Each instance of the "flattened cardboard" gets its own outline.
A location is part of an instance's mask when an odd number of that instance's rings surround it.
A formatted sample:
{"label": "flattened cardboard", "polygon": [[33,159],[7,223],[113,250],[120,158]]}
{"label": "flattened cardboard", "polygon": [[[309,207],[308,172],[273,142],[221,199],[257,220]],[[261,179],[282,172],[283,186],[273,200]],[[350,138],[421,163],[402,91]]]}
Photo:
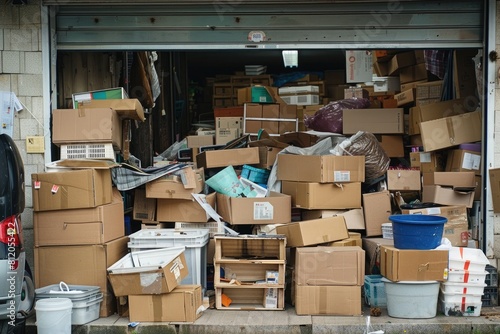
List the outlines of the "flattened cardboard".
{"label": "flattened cardboard", "polygon": [[296,222],[275,227],[277,234],[284,234],[287,238],[287,247],[297,247],[314,245],[346,239],[349,237],[347,228],[344,217],[340,216],[334,217]]}
{"label": "flattened cardboard", "polygon": [[365,251],[360,247],[355,246],[347,247],[327,247],[320,246],[316,247],[302,247],[296,249],[295,266],[295,283],[300,286],[317,286],[344,285],[349,286],[356,285],[360,286],[364,284],[365,268]]}
{"label": "flattened cardboard", "polygon": [[277,177],[279,180],[290,181],[315,182],[323,183],[334,182],[364,182],[365,178],[365,156],[359,156],[308,155],[278,154],[278,168]]}
{"label": "flattened cardboard", "polygon": [[206,151],[201,153],[196,156],[197,165],[200,169],[200,167],[207,168],[226,167],[231,165],[235,166],[247,164],[251,165],[254,164],[259,164],[259,149],[256,147],[249,147],[247,148],[220,150]]}
{"label": "flattened cardboard", "polygon": [[343,109],[343,134],[354,134],[360,131],[370,132],[374,134],[404,134],[404,108],[383,108],[381,109]]}
{"label": "flattened cardboard", "polygon": [[[157,199],[156,219],[161,222],[207,222],[209,218],[203,208],[193,199],[189,200],[185,199]],[[207,203],[215,209],[216,198],[216,194],[213,193],[206,196]]]}
{"label": "flattened cardboard", "polygon": [[378,236],[382,235],[382,224],[389,222],[389,217],[392,213],[391,206],[391,200],[389,191],[380,191],[382,192],[368,193],[362,195],[365,224],[366,236]]}
{"label": "flattened cardboard", "polygon": [[182,199],[189,200],[193,199],[192,194],[197,194],[202,192],[204,188],[204,173],[202,168],[195,172],[190,168],[185,168],[186,172],[191,172],[193,181],[191,185],[187,184],[183,184],[182,178],[177,175],[168,175],[157,179],[147,183],[145,187],[146,191],[146,198],[169,199]]}
{"label": "flattened cardboard", "polygon": [[122,123],[116,111],[110,108],[82,108],[80,109],[54,109],[52,115],[52,121],[53,129],[52,142],[57,145],[75,143],[113,143],[114,148],[120,150],[122,146]]}
{"label": "flattened cardboard", "polygon": [[129,305],[129,320],[136,322],[194,322],[202,313],[197,311],[202,304],[201,285],[180,285],[169,293],[157,295],[132,295],[128,297]]}
{"label": "flattened cardboard", "polygon": [[445,273],[448,269],[448,250],[406,250],[398,249],[392,246],[382,245],[380,250],[381,256],[381,274],[392,281],[426,281],[433,280],[442,282],[447,280]]}
{"label": "flattened cardboard", "polygon": [[304,182],[282,181],[282,193],[290,195],[292,199],[292,206],[307,209],[346,209],[361,208],[361,182],[341,183],[318,183]]}
{"label": "flattened cardboard", "polygon": [[112,203],[99,206],[95,208],[65,210],[34,212],[34,242],[35,246],[71,245],[102,244],[124,236],[125,232],[123,200],[119,191],[114,188]]}
{"label": "flattened cardboard", "polygon": [[94,99],[78,102],[78,109],[89,108],[110,108],[116,111],[119,117],[123,119],[129,119],[141,121],[145,120],[144,110],[141,104],[138,99]]}
{"label": "flattened cardboard", "polygon": [[257,225],[278,224],[286,224],[291,222],[291,196],[285,194],[274,192],[270,192],[269,197],[257,198],[236,198],[217,193],[217,211],[223,218],[227,222],[233,225],[240,225],[253,224]]}
{"label": "flattened cardboard", "polygon": [[302,220],[308,220],[338,216],[343,216],[346,222],[346,225],[349,230],[365,230],[365,223],[363,215],[363,210],[361,207],[360,209],[344,210],[302,210],[301,213]]}
{"label": "flattened cardboard", "polygon": [[388,190],[393,191],[421,191],[420,170],[387,170],[387,184]]}
{"label": "flattened cardboard", "polygon": [[61,172],[35,173],[31,175],[33,187],[32,188],[34,211],[46,211],[85,208],[92,208],[97,206],[111,203],[113,195],[112,188],[111,173],[109,169],[83,169],[81,170],[70,170]]}
{"label": "flattened cardboard", "polygon": [[298,315],[341,315],[354,316],[362,314],[361,286],[301,286],[295,285],[295,310]]}

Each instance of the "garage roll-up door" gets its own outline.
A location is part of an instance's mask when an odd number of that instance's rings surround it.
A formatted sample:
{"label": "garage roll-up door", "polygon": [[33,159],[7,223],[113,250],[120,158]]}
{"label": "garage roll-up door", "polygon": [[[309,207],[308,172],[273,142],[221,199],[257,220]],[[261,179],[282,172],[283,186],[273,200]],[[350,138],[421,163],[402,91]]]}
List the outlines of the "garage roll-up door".
{"label": "garage roll-up door", "polygon": [[57,49],[62,50],[153,49],[158,50],[270,48],[330,48],[345,49],[358,47],[369,48],[408,48],[483,47],[484,1],[398,1],[376,2],[354,1],[350,3],[330,1],[270,1],[212,0],[208,3],[204,1],[186,1],[181,4],[149,4],[144,1],[126,2],[102,1],[100,6],[95,0],[65,2],[63,6],[59,0],[44,0],[43,5],[60,5],[56,7]]}

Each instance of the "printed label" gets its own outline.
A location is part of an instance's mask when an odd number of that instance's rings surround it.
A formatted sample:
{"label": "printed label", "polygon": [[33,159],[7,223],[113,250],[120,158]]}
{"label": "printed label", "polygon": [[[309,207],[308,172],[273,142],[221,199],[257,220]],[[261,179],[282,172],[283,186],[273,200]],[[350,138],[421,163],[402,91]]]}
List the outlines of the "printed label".
{"label": "printed label", "polygon": [[431,153],[420,153],[420,163],[430,163],[431,161]]}
{"label": "printed label", "polygon": [[34,181],[34,188],[36,189],[40,189],[41,187],[41,181]]}
{"label": "printed label", "polygon": [[432,215],[440,215],[441,213],[441,212],[440,208],[428,208],[427,210],[427,214]]}
{"label": "printed label", "polygon": [[350,182],[350,171],[334,171],[334,182]]}
{"label": "printed label", "polygon": [[268,202],[255,202],[254,204],[253,217],[254,220],[272,220],[273,218],[274,210],[272,205]]}
{"label": "printed label", "polygon": [[478,155],[473,154],[469,153],[466,153],[465,152],[463,161],[462,166],[463,169],[474,170],[479,170],[480,163],[481,157]]}
{"label": "printed label", "polygon": [[51,191],[54,195],[55,194],[58,192],[59,188],[59,186],[57,185],[53,185],[51,189]]}

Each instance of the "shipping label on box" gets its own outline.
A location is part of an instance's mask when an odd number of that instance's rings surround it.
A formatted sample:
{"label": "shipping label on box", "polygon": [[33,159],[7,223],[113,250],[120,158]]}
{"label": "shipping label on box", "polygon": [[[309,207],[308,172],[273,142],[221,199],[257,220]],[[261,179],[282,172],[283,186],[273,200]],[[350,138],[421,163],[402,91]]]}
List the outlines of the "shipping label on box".
{"label": "shipping label on box", "polygon": [[444,160],[445,158],[441,152],[410,152],[410,163],[412,168],[418,168],[421,173],[436,172],[444,171]]}
{"label": "shipping label on box", "polygon": [[361,208],[361,182],[339,183],[316,183],[287,181],[282,181],[282,193],[292,196],[292,206],[307,209],[346,209]]}
{"label": "shipping label on box", "polygon": [[346,50],[346,70],[347,74],[346,83],[353,83],[368,82],[372,80],[373,72],[372,56],[371,52],[362,50]]}
{"label": "shipping label on box", "polygon": [[339,217],[334,217],[311,220],[298,222],[277,226],[276,231],[279,234],[284,234],[287,238],[287,247],[299,247],[304,246],[317,245],[333,241],[347,239],[349,236],[344,217],[338,216]]}

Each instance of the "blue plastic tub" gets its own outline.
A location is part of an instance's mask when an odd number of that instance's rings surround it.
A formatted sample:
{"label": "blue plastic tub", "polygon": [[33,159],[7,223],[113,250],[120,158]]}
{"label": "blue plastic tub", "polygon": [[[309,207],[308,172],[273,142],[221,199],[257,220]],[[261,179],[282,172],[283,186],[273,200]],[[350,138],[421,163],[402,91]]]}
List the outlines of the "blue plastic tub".
{"label": "blue plastic tub", "polygon": [[392,215],[388,218],[392,221],[393,229],[393,234],[394,246],[399,249],[433,249],[440,245],[443,233],[444,224],[448,221],[445,217],[433,215],[400,214],[402,215]]}

